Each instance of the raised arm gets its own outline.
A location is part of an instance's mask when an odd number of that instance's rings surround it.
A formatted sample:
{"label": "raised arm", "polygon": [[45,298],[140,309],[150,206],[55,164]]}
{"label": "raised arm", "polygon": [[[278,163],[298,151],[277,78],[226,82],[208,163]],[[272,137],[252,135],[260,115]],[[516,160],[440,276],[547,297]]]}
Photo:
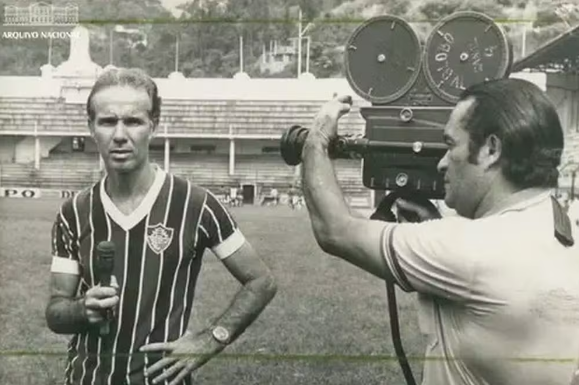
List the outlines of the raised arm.
{"label": "raised arm", "polygon": [[338,119],[349,111],[350,106],[345,98],[333,100],[325,105],[315,118],[302,152],[303,191],[311,222],[314,235],[319,245],[325,252],[339,257],[376,276],[385,279],[390,276],[389,271],[382,255],[381,244],[381,238],[386,226],[392,226],[383,222],[370,220],[352,215],[342,193],[335,175],[332,163],[327,152],[330,139],[336,135]]}
{"label": "raised arm", "polygon": [[347,98],[338,98],[324,105],[313,123],[302,152],[304,192],[315,238],[322,249],[329,254],[336,256],[380,278],[390,280],[407,292],[416,291],[455,300],[462,300],[470,296],[470,289],[474,263],[469,256],[474,254],[468,246],[475,243],[471,240],[464,242],[466,238],[480,234],[467,219],[458,217],[430,221],[418,224],[407,223],[403,224],[389,223],[361,218],[351,213],[344,199],[327,152],[330,139],[336,135],[338,119],[350,110]]}

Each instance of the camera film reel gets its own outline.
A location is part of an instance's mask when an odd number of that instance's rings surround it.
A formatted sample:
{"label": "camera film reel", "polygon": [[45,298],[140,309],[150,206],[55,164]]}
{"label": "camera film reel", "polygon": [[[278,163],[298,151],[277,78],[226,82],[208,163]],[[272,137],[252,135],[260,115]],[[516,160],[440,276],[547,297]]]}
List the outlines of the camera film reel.
{"label": "camera film reel", "polygon": [[484,14],[472,12],[457,12],[439,22],[429,36],[425,48],[423,62],[423,70],[430,89],[438,96],[447,102],[456,103],[462,91],[472,85],[486,81],[505,77],[509,75],[512,62],[512,46],[509,42],[505,33],[493,20]]}
{"label": "camera film reel", "polygon": [[455,13],[441,20],[434,28],[423,47],[416,33],[407,22],[398,17],[388,15],[371,18],[358,27],[349,38],[345,48],[345,58],[346,78],[352,88],[359,96],[375,105],[386,105],[397,101],[411,92],[416,85],[423,84],[444,103],[455,104],[461,92],[469,86],[489,80],[508,77],[513,61],[512,47],[504,31],[489,17],[481,13],[465,11]]}
{"label": "camera film reel", "polygon": [[386,15],[369,19],[355,30],[348,41],[345,48],[345,59],[346,77],[351,87],[360,97],[375,104],[386,104],[397,100],[410,90],[419,75],[421,66],[421,45],[415,32],[405,20],[394,16]]}

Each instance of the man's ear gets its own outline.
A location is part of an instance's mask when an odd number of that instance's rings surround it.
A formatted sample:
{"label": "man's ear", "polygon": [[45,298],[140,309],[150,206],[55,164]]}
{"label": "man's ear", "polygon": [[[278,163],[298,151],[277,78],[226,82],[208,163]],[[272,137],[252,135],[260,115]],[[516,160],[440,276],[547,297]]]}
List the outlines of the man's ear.
{"label": "man's ear", "polygon": [[487,137],[487,138],[479,153],[479,163],[487,168],[491,168],[499,164],[502,152],[502,141],[496,135],[492,134]]}

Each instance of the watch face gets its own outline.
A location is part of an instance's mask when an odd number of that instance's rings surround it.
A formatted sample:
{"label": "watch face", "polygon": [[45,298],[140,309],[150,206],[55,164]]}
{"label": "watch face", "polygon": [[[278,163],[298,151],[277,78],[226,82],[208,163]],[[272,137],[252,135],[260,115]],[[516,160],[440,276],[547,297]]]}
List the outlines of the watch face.
{"label": "watch face", "polygon": [[229,338],[229,332],[223,327],[219,326],[213,329],[213,335],[218,341],[223,342],[227,342],[227,341]]}
{"label": "watch face", "polygon": [[508,40],[503,30],[491,19],[485,15],[473,12],[458,12],[441,21],[433,30],[428,39],[425,49],[424,70],[427,82],[434,92],[443,99],[449,102],[457,102],[463,90],[475,84],[508,76],[512,60],[512,56]]}

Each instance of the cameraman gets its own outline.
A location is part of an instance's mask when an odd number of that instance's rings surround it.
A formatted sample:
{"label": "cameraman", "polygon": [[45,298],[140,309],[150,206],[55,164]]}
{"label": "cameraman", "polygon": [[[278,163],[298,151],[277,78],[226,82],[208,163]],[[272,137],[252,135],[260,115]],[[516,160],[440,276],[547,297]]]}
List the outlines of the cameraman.
{"label": "cameraman", "polygon": [[[422,385],[470,384],[557,385],[570,383],[579,352],[579,252],[576,229],[556,224],[555,218],[566,218],[551,200],[551,189],[557,186],[559,165],[564,143],[563,131],[554,105],[538,87],[526,81],[515,79],[502,79],[473,86],[463,92],[445,127],[444,140],[449,148],[437,167],[444,174],[446,206],[456,210],[458,216],[436,219],[426,210],[401,201],[399,207],[421,215],[422,223],[390,223],[356,217],[349,211],[337,182],[327,150],[330,139],[336,136],[338,119],[350,110],[352,98],[341,96],[325,104],[315,118],[302,152],[304,193],[315,237],[322,249],[382,279],[394,281],[404,292],[418,292],[420,325],[423,332],[429,335]],[[554,228],[565,236],[556,238]]]}

